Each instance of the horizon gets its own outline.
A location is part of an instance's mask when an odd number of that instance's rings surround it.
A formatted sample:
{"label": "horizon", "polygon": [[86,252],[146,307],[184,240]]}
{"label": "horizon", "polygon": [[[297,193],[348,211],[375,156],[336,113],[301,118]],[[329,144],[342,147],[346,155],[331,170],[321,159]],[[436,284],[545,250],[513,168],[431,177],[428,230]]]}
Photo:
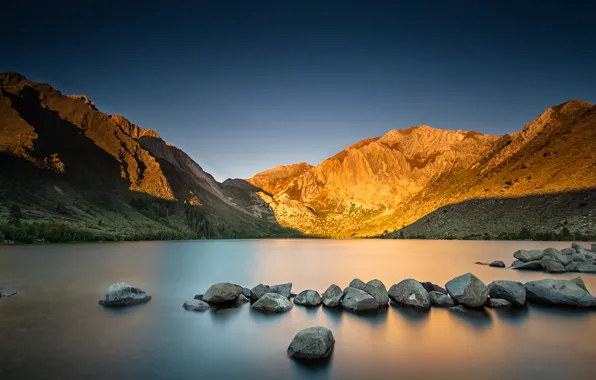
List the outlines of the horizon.
{"label": "horizon", "polygon": [[[398,5],[380,1],[369,7],[360,2],[285,4],[261,2],[249,5],[240,3],[196,4],[185,10],[173,4],[164,10],[155,2],[139,8],[128,4],[103,4],[99,7],[75,3],[60,8],[45,4],[30,10],[15,2],[8,5],[9,12],[26,12],[31,23],[17,36],[2,42],[5,51],[14,52],[0,63],[0,71],[15,71],[34,81],[45,82],[67,94],[85,94],[105,113],[122,115],[142,128],[155,130],[166,141],[183,150],[221,183],[228,178],[246,178],[277,166],[306,162],[314,166],[360,140],[384,135],[387,131],[425,125],[444,130],[472,130],[486,134],[501,135],[518,131],[548,108],[576,98],[595,103],[596,80],[591,73],[596,54],[585,47],[596,36],[589,23],[589,11],[578,13],[576,8],[557,1],[543,2],[538,6],[508,2],[485,8],[472,3],[462,10],[429,0],[423,4]],[[121,25],[114,29],[103,21],[107,18]],[[7,24],[9,31],[19,21],[12,17]],[[419,27],[431,23],[434,30]],[[95,19],[84,16],[93,10]],[[427,14],[429,4],[436,12]],[[49,57],[42,65],[39,57]]]}

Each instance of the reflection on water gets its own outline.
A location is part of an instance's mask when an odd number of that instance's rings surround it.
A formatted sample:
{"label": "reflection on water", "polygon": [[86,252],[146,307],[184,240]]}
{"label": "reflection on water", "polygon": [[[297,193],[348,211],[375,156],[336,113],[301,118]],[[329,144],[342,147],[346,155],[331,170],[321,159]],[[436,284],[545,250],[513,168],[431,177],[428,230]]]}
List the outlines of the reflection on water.
{"label": "reflection on water", "polygon": [[[392,306],[372,314],[356,315],[335,309],[295,307],[288,313],[272,315],[251,311],[249,304],[197,313],[184,310],[182,304],[215,282],[228,281],[251,287],[259,283],[294,283],[294,292],[313,288],[322,293],[332,282],[343,288],[354,278],[382,280],[387,287],[408,277],[443,285],[455,276],[471,271],[486,283],[499,278],[524,282],[552,276],[544,273],[526,272],[475,265],[476,261],[502,260],[510,265],[513,251],[523,248],[567,247],[569,243],[356,240],[252,240],[238,241],[159,242],[52,245],[0,247],[0,283],[19,291],[18,295],[0,302],[0,379],[75,378],[97,379],[116,378],[141,379],[180,378],[315,379],[402,379],[451,378],[516,379],[591,379],[596,357],[596,347],[590,337],[596,336],[596,312],[533,306],[522,310],[493,310],[462,314],[439,308],[424,312]],[[299,330],[319,324],[332,329],[337,343],[329,363],[302,364],[286,358],[287,345]],[[147,304],[121,309],[105,309],[96,304],[110,284],[121,280],[147,290],[154,298]],[[588,287],[596,292],[596,275],[582,275]],[[562,274],[556,278],[573,278],[575,274]]]}

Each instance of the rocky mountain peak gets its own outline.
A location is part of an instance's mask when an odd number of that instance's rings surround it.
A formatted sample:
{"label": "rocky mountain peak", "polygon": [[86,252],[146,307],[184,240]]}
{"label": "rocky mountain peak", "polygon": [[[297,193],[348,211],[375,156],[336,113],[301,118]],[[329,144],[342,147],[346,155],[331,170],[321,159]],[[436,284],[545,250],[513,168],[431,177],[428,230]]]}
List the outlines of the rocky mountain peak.
{"label": "rocky mountain peak", "polygon": [[138,139],[145,136],[160,139],[158,133],[153,130],[149,129],[144,129],[135,124],[131,123],[128,119],[120,115],[110,115],[109,118],[125,133],[135,139]]}

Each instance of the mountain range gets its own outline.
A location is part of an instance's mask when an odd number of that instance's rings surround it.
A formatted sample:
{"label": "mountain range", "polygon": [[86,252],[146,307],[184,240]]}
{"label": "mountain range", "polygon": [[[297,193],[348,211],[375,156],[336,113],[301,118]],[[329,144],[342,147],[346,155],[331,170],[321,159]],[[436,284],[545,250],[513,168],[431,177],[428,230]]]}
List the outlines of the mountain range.
{"label": "mountain range", "polygon": [[33,82],[16,73],[0,74],[0,221],[4,237],[11,240],[144,239],[306,236],[333,237],[520,238],[578,237],[594,235],[596,230],[596,106],[580,100],[574,100],[549,108],[518,132],[502,136],[496,136],[461,130],[453,131],[421,126],[389,131],[385,135],[360,141],[315,166],[305,163],[276,167],[246,179],[229,179],[220,184],[184,152],[160,138],[157,132],[139,127],[122,116],[102,113],[85,95],[65,95],[47,84]]}

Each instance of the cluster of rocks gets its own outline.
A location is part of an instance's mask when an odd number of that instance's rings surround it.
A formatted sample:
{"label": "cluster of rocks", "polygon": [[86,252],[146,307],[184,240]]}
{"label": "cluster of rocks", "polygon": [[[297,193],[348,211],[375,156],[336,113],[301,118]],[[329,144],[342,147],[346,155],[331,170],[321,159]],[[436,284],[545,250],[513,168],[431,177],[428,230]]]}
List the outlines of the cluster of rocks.
{"label": "cluster of rocks", "polygon": [[538,249],[530,250],[518,250],[513,255],[517,260],[512,263],[511,268],[519,270],[525,270],[544,271],[550,273],[579,272],[580,273],[596,273],[596,252],[591,251],[586,249],[578,243],[573,243],[571,247],[560,250],[553,248],[547,248],[543,250]]}

